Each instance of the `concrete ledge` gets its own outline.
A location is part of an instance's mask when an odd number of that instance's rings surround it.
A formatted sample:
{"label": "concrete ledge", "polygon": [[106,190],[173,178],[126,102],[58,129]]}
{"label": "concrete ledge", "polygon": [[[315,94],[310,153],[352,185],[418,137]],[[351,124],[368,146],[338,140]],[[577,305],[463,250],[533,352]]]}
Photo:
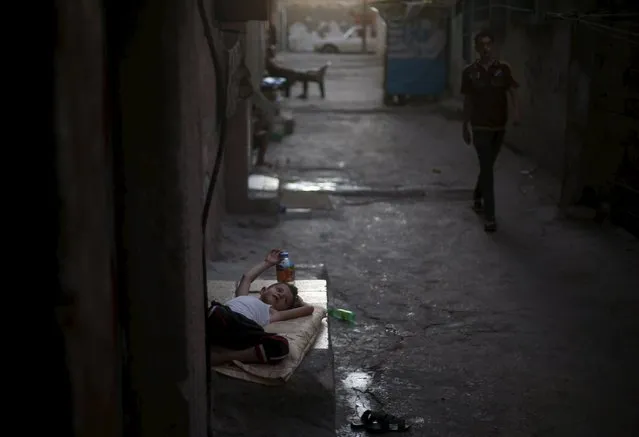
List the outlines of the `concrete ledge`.
{"label": "concrete ledge", "polygon": [[279,212],[279,200],[276,198],[249,198],[247,193],[247,197],[242,199],[235,198],[232,202],[227,202],[227,212],[234,214],[261,214],[277,216]]}
{"label": "concrete ledge", "polygon": [[[326,322],[313,347],[287,384],[280,386],[270,387],[229,378],[214,372],[212,376],[213,388],[212,427],[217,437],[227,437],[243,435],[255,437],[335,437],[335,396],[333,376],[333,356],[328,333],[328,326]],[[327,303],[327,280],[297,280],[296,284],[302,297],[306,302],[325,307]],[[210,280],[208,284],[208,297],[223,302],[233,297],[237,281]],[[271,280],[256,280],[250,290],[256,291],[275,282]]]}

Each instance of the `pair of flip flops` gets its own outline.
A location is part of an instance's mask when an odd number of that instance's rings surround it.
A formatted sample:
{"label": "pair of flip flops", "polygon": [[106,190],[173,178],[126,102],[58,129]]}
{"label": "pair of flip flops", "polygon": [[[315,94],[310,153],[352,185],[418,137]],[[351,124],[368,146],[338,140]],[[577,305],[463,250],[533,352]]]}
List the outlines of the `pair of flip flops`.
{"label": "pair of flip flops", "polygon": [[355,421],[351,423],[351,428],[355,430],[364,430],[370,433],[380,434],[390,432],[403,432],[408,430],[411,425],[407,423],[405,419],[383,412],[375,412],[367,409],[362,415],[359,421]]}

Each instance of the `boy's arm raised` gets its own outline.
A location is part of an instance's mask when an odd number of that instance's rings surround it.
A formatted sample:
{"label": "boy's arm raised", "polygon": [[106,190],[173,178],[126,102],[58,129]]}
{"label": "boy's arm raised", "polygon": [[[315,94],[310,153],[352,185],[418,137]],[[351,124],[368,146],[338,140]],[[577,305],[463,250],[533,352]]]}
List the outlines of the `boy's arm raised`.
{"label": "boy's arm raised", "polygon": [[270,268],[277,264],[279,260],[279,254],[281,251],[277,249],[272,249],[267,255],[264,261],[256,265],[243,275],[237,288],[234,296],[245,296],[249,294],[251,283],[257,279],[260,275]]}

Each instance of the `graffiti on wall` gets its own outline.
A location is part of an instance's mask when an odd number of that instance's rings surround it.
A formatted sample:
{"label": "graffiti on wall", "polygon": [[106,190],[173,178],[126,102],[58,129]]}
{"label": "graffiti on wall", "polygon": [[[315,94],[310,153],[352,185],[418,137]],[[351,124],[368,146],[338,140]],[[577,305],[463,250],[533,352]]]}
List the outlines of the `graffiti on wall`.
{"label": "graffiti on wall", "polygon": [[288,49],[292,51],[303,52],[313,51],[314,43],[321,40],[338,37],[342,35],[351,27],[356,23],[350,9],[344,8],[315,7],[291,6],[287,8],[288,36]]}
{"label": "graffiti on wall", "polygon": [[445,22],[434,19],[425,18],[408,21],[401,20],[389,22],[389,30],[388,53],[388,58],[410,58],[439,59],[444,57],[447,40]]}
{"label": "graffiti on wall", "polygon": [[448,16],[446,11],[440,8],[420,7],[418,11],[398,11],[402,14],[392,14],[388,12],[384,15],[387,25],[387,55],[385,79],[385,93],[388,95],[437,96],[442,94],[446,88],[448,74],[445,48],[447,44],[447,30]]}

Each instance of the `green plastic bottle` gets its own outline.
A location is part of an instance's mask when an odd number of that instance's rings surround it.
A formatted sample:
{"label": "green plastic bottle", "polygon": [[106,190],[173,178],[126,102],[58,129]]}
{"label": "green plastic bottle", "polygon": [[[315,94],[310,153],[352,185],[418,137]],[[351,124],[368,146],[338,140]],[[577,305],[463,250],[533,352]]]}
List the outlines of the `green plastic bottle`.
{"label": "green plastic bottle", "polygon": [[355,323],[355,314],[351,311],[343,309],[333,308],[329,308],[327,311],[328,315],[336,319],[343,320],[351,323]]}

